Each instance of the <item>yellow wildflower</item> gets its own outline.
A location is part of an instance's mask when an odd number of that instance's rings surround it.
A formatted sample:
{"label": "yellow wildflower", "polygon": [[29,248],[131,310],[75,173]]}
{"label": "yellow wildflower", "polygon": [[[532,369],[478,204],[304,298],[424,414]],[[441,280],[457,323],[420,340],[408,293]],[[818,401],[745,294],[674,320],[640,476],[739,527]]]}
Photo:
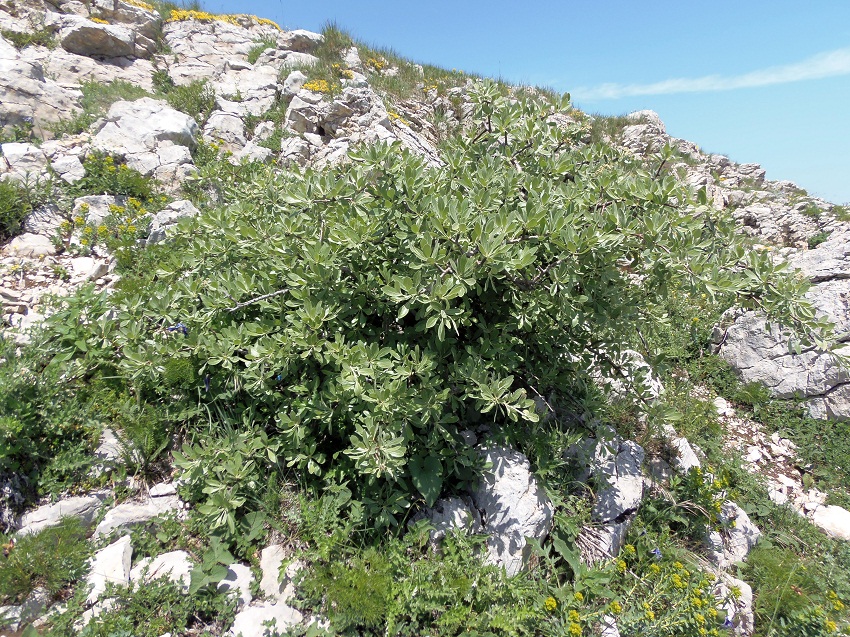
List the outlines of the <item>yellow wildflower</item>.
{"label": "yellow wildflower", "polygon": [[580,591],[579,593],[578,591],[574,593],[574,599],[578,602],[580,603],[584,601],[584,596]]}
{"label": "yellow wildflower", "polygon": [[612,613],[616,615],[621,613],[622,611],[622,605],[617,601],[612,601],[609,607],[609,608],[611,612]]}
{"label": "yellow wildflower", "polygon": [[574,610],[570,610],[568,614],[568,619],[572,622],[576,622],[576,623],[580,621],[580,615],[578,611]]}
{"label": "yellow wildflower", "polygon": [[580,637],[582,633],[581,625],[577,623],[570,623],[568,632],[571,637]]}
{"label": "yellow wildflower", "polygon": [[551,596],[546,598],[544,605],[545,609],[550,612],[554,611],[557,607],[557,601]]}

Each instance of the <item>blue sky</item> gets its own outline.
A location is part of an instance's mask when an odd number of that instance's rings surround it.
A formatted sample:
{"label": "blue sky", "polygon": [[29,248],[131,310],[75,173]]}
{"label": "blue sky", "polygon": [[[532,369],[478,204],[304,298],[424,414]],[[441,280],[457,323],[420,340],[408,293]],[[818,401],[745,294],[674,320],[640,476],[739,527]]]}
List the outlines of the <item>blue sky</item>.
{"label": "blue sky", "polygon": [[716,0],[710,3],[687,0],[605,0],[500,2],[430,0],[426,2],[359,0],[203,0],[204,7],[213,12],[253,13],[276,20],[282,27],[318,30],[329,19],[371,45],[388,47],[413,60],[498,77],[511,82],[537,84],[572,94],[574,104],[591,113],[618,114],[646,108],[659,112],[671,135],[694,141],[707,151],[726,154],[736,161],[761,163],[770,179],[790,179],[813,194],[837,203],[850,202],[850,0]]}

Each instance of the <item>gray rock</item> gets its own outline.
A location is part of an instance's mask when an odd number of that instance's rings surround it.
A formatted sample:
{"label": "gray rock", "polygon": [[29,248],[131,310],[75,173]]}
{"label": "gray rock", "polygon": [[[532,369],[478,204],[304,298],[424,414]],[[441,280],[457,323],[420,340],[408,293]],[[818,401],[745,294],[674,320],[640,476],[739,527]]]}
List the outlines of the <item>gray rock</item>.
{"label": "gray rock", "polygon": [[0,166],[5,166],[8,171],[2,178],[11,179],[25,183],[34,183],[38,180],[45,177],[48,164],[47,158],[39,147],[29,143],[16,142],[0,144],[0,150],[5,161],[0,162]]}
{"label": "gray rock", "polygon": [[133,549],[130,536],[125,535],[113,543],[97,552],[92,559],[89,573],[86,578],[86,584],[91,588],[86,602],[92,604],[97,602],[106,589],[109,583],[122,586],[128,586],[130,582],[131,561]]}
{"label": "gray rock", "polygon": [[708,546],[712,562],[722,569],[726,569],[738,562],[744,561],[749,553],[761,537],[761,531],[749,518],[745,511],[732,501],[727,501],[721,507],[720,520],[726,527],[721,531],[713,531],[709,533],[706,542]]}
{"label": "gray rock", "polygon": [[601,627],[600,637],[620,637],[620,633],[618,627],[615,616],[609,615],[603,615],[600,620],[600,629]]}
{"label": "gray rock", "polygon": [[48,237],[55,235],[65,217],[57,205],[51,203],[40,207],[29,214],[24,221],[23,228],[26,233],[39,234]]}
{"label": "gray rock", "polygon": [[458,530],[473,534],[480,534],[483,530],[479,513],[471,504],[458,497],[452,497],[438,500],[432,508],[427,508],[412,517],[410,522],[414,523],[424,519],[433,527],[429,534],[431,542],[437,544],[451,531]]}
{"label": "gray rock", "polygon": [[600,445],[601,455],[594,469],[594,475],[599,481],[597,495],[592,512],[592,517],[595,521],[605,523],[622,521],[625,517],[635,512],[643,498],[644,482],[641,467],[644,457],[644,450],[636,442],[615,440],[609,445]]}
{"label": "gray rock", "polygon": [[144,558],[130,571],[130,582],[137,583],[149,582],[157,579],[164,578],[181,585],[184,590],[188,590],[190,584],[193,565],[188,553],[184,551],[175,551],[162,554],[154,558]]}
{"label": "gray rock", "polygon": [[80,496],[64,499],[54,504],[42,506],[22,516],[20,523],[21,528],[16,534],[20,536],[38,532],[46,528],[58,525],[63,517],[75,517],[85,524],[91,524],[94,520],[107,495],[106,491],[84,496]]}
{"label": "gray rock", "polygon": [[252,606],[248,606],[236,615],[233,625],[229,633],[232,637],[253,637],[268,634],[271,630],[275,630],[279,633],[301,622],[303,618],[301,613],[282,602],[273,603],[265,602]]}
{"label": "gray rock", "polygon": [[167,496],[148,499],[143,502],[125,502],[108,511],[101,522],[96,526],[94,537],[108,534],[117,529],[126,529],[136,525],[143,524],[160,515],[181,509],[180,501],[177,496]]}
{"label": "gray rock", "polygon": [[625,517],[622,522],[612,522],[608,524],[585,526],[580,532],[575,543],[579,549],[582,561],[586,564],[591,565],[605,562],[617,556],[625,543],[628,531],[634,517],[633,513]]}
{"label": "gray rock", "polygon": [[141,57],[146,51],[137,49],[133,30],[125,26],[109,24],[102,24],[77,16],[63,16],[62,27],[59,32],[59,40],[62,47],[69,52],[90,57],[94,56],[115,57]]}
{"label": "gray rock", "polygon": [[153,218],[149,231],[148,237],[146,241],[147,245],[151,245],[165,240],[169,232],[178,224],[181,219],[191,218],[200,214],[200,212],[189,200],[179,200],[171,203],[163,210],[156,213]]}
{"label": "gray rock", "polygon": [[[718,609],[732,623],[732,633],[738,637],[749,637],[754,630],[753,593],[750,585],[725,573],[719,573],[719,579],[714,588],[714,595],[719,602]],[[733,594],[733,588],[738,595]]]}
{"label": "gray rock", "polygon": [[29,257],[32,258],[42,256],[47,256],[56,254],[57,250],[50,239],[42,235],[38,235],[29,233],[25,233],[16,237],[3,249],[2,253],[7,256]]}
{"label": "gray rock", "polygon": [[286,78],[283,84],[283,91],[285,95],[294,95],[299,92],[308,79],[306,75],[300,71],[296,70],[291,72]]}
{"label": "gray rock", "polygon": [[61,157],[51,162],[51,167],[59,176],[63,181],[72,184],[77,182],[85,176],[85,169],[77,156],[70,155]]}
{"label": "gray rock", "polygon": [[271,600],[285,602],[289,601],[294,596],[295,590],[293,580],[302,567],[301,563],[297,561],[289,564],[283,573],[281,573],[282,566],[287,557],[285,550],[282,545],[271,545],[261,551],[260,560],[260,567],[262,575],[260,583],[260,590],[263,596]]}
{"label": "gray rock", "polygon": [[19,630],[23,625],[28,624],[39,617],[50,602],[50,595],[46,589],[41,588],[37,588],[30,595],[21,605],[15,606],[6,606],[0,607],[0,627],[8,628],[13,631]]}
{"label": "gray rock", "polygon": [[253,575],[249,566],[238,564],[233,564],[228,567],[228,571],[225,577],[218,585],[218,592],[225,592],[234,591],[240,607],[250,604],[253,598],[251,591],[251,585],[253,581]]}
{"label": "gray rock", "polygon": [[830,505],[827,505],[816,508],[812,517],[812,522],[832,537],[850,541],[850,512],[840,506]]}
{"label": "gray rock", "polygon": [[[737,370],[745,382],[761,382],[777,397],[785,398],[799,395],[806,400],[811,414],[818,418],[850,419],[850,375],[830,355],[811,350],[803,351],[799,356],[788,353],[787,336],[775,324],[768,331],[765,319],[752,311],[730,316],[731,324],[725,329],[716,328],[714,335],[721,355]],[[812,281],[813,285],[806,295],[821,316],[825,316],[836,324],[836,331],[840,334],[850,332],[850,306],[847,302],[850,293],[850,229],[839,229],[832,233],[827,241],[812,249],[790,253],[789,263]],[[846,353],[849,347],[844,346],[838,351]]]}
{"label": "gray rock", "polygon": [[516,451],[500,447],[478,448],[491,468],[486,471],[477,487],[472,494],[473,503],[481,512],[485,532],[490,536],[488,540],[488,563],[502,566],[509,576],[516,575],[524,566],[529,554],[526,537],[543,540],[549,533],[554,513],[553,506],[530,472],[530,466],[526,456]]}
{"label": "gray rock", "polygon": [[303,53],[312,53],[325,40],[321,34],[299,29],[282,33],[278,37],[278,45],[280,48]]}
{"label": "gray rock", "polygon": [[45,78],[42,64],[22,60],[19,53],[4,40],[0,40],[4,46],[0,46],[0,102],[4,106],[0,110],[0,128],[33,123],[39,128],[47,124],[54,123],[75,113],[78,109],[79,91],[65,88],[54,81]]}

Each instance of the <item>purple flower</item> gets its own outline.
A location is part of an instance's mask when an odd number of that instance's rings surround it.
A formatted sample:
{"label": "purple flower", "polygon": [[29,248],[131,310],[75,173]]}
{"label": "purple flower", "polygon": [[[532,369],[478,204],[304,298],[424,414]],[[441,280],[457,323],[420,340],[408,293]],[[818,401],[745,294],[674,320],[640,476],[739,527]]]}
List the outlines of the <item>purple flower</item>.
{"label": "purple flower", "polygon": [[651,552],[655,559],[660,560],[662,557],[662,553],[659,548],[654,548]]}
{"label": "purple flower", "polygon": [[167,328],[167,331],[172,332],[178,331],[182,332],[184,336],[188,336],[188,328],[184,323],[180,322],[175,325]]}

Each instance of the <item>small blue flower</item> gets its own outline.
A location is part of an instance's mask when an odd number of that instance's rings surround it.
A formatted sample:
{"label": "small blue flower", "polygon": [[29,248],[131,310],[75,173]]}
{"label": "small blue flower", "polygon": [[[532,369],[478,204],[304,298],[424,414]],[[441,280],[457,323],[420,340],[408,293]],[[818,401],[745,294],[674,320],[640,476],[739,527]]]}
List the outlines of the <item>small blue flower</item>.
{"label": "small blue flower", "polygon": [[283,377],[282,374],[279,374],[275,377],[278,382],[282,381]]}
{"label": "small blue flower", "polygon": [[188,336],[188,328],[184,323],[180,322],[175,325],[167,328],[167,331],[172,332],[178,331],[182,332],[184,336]]}
{"label": "small blue flower", "polygon": [[651,552],[655,559],[660,560],[662,557],[662,553],[659,548],[654,548]]}
{"label": "small blue flower", "polygon": [[730,617],[727,616],[724,621],[722,626],[724,627],[722,628],[734,628],[734,624]]}

